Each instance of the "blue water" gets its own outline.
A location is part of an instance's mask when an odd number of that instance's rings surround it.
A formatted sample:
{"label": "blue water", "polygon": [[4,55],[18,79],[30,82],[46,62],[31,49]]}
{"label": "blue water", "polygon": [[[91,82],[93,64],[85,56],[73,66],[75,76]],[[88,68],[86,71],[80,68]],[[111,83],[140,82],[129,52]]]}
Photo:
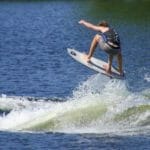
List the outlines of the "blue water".
{"label": "blue water", "polygon": [[[149,1],[141,1],[139,5],[134,1],[122,1],[112,8],[112,2],[97,1],[66,1],[27,2],[0,2],[0,96],[0,149],[5,150],[13,149],[17,150],[24,149],[48,149],[121,149],[149,149],[150,145],[150,62],[150,54],[149,50],[150,46],[149,42],[150,36],[149,26],[150,22],[148,18],[149,14],[148,7]],[[96,33],[81,26],[77,23],[81,19],[85,19],[96,24],[99,20],[107,19],[117,30],[121,35],[124,69],[126,73],[126,78],[124,81],[118,80],[112,80],[89,69],[74,61],[67,53],[67,48],[73,48],[87,52],[92,38]],[[95,56],[107,60],[107,55],[97,48]]]}

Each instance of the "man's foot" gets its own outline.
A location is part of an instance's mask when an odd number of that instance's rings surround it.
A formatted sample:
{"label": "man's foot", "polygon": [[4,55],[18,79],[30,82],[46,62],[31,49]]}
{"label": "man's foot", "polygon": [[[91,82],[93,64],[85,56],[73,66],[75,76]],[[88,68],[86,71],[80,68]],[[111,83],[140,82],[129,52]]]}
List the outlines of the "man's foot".
{"label": "man's foot", "polygon": [[83,59],[87,62],[89,63],[90,61],[90,59],[88,55],[86,54],[85,54]]}
{"label": "man's foot", "polygon": [[124,76],[124,72],[120,71],[122,72],[119,72],[120,76]]}
{"label": "man's foot", "polygon": [[111,74],[112,72],[111,71],[111,67],[110,69],[108,65],[103,65],[104,69],[107,74]]}
{"label": "man's foot", "polygon": [[115,69],[119,72],[119,74],[122,76],[124,76],[124,72],[118,68]]}

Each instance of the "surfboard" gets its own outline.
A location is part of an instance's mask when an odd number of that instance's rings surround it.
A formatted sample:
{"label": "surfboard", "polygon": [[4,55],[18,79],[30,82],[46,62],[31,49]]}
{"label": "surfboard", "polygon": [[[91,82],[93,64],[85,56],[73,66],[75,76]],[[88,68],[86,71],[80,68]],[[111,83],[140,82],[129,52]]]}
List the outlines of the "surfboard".
{"label": "surfboard", "polygon": [[85,53],[80,52],[74,49],[68,48],[67,49],[67,50],[69,54],[73,59],[82,64],[95,71],[102,74],[107,76],[111,78],[122,79],[124,79],[124,75],[120,75],[120,74],[114,66],[113,65],[111,69],[112,73],[111,74],[107,74],[104,68],[104,65],[108,65],[106,64],[108,63],[100,59],[93,57],[91,57],[90,62],[88,62],[84,59],[85,57]]}

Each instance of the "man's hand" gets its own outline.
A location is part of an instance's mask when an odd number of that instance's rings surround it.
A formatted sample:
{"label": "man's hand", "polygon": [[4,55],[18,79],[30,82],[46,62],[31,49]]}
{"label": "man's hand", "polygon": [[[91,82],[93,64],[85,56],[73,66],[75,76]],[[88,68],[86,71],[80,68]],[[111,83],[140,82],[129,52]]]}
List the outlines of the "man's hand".
{"label": "man's hand", "polygon": [[84,20],[80,20],[78,23],[82,25],[83,24],[86,22]]}

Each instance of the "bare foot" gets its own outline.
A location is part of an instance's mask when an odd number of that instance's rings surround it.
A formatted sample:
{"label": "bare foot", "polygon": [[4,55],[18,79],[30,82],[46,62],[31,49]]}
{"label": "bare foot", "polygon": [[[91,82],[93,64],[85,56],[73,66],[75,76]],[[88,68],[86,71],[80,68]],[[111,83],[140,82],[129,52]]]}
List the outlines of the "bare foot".
{"label": "bare foot", "polygon": [[121,76],[124,76],[124,72],[120,71],[122,72],[119,72]]}
{"label": "bare foot", "polygon": [[90,62],[90,59],[86,53],[83,58],[86,62]]}
{"label": "bare foot", "polygon": [[103,67],[104,69],[107,74],[111,74],[112,73],[110,67],[109,69],[108,65],[103,65]]}
{"label": "bare foot", "polygon": [[118,68],[115,69],[119,72],[119,74],[122,76],[124,76],[124,72]]}

